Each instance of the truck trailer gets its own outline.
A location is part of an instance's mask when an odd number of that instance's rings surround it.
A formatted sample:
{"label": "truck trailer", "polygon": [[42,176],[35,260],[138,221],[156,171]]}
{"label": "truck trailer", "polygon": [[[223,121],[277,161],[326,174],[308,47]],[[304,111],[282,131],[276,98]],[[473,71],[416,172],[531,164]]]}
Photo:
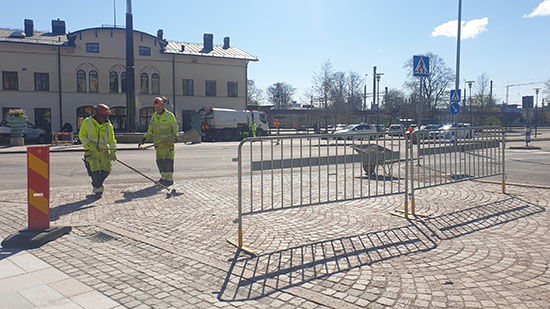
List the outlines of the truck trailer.
{"label": "truck trailer", "polygon": [[268,134],[269,128],[267,116],[264,112],[244,110],[237,110],[224,108],[204,107],[200,111],[202,138],[205,141],[235,141],[242,140],[243,138],[252,136],[251,128],[254,121],[257,127],[256,136],[263,136]]}

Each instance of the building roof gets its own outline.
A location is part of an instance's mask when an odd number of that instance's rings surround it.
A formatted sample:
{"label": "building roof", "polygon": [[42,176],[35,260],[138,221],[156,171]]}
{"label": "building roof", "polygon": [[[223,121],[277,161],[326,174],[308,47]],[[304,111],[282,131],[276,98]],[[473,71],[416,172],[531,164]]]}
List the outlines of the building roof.
{"label": "building roof", "polygon": [[67,35],[63,34],[56,35],[51,33],[34,31],[34,35],[31,37],[24,37],[24,31],[17,29],[12,29],[0,28],[0,42],[8,42],[29,44],[50,45],[64,45],[68,40]]}
{"label": "building roof", "polygon": [[168,41],[168,44],[166,45],[164,53],[171,54],[202,56],[224,58],[229,58],[253,61],[257,61],[259,59],[245,52],[238,48],[234,47],[230,47],[225,49],[220,45],[213,45],[213,49],[210,51],[204,51],[204,44],[191,43],[187,43],[172,41]]}
{"label": "building roof", "polygon": [[[125,28],[117,27],[98,27],[79,30],[66,34],[55,35],[50,33],[34,31],[33,37],[24,37],[24,31],[17,29],[0,29],[0,42],[20,43],[46,45],[64,45],[73,46],[76,33],[92,30],[111,30],[113,29],[125,31]],[[218,58],[224,58],[254,61],[258,61],[258,58],[251,55],[236,47],[230,47],[225,49],[220,45],[213,45],[212,51],[204,51],[204,44],[194,43],[189,43],[161,40],[167,44],[164,48],[164,53],[169,54],[185,55],[202,56]],[[135,33],[145,34],[154,37],[153,35],[140,31],[134,30]],[[184,46],[183,51],[181,46]]]}

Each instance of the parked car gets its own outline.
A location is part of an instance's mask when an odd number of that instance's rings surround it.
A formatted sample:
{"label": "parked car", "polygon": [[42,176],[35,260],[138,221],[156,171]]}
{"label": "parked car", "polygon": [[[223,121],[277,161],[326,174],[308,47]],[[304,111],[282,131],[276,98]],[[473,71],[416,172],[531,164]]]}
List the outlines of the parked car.
{"label": "parked car", "polygon": [[[35,125],[27,121],[23,132],[23,136],[26,140],[41,143],[45,143],[49,141],[50,135],[44,130],[35,126]],[[11,134],[11,129],[8,125],[6,120],[3,120],[0,124],[0,133],[3,139],[8,139]]]}
{"label": "parked car", "polygon": [[417,126],[414,130],[419,132],[414,133],[412,140],[413,143],[416,143],[419,138],[420,140],[429,138],[429,132],[433,130],[436,130],[440,128],[440,125],[434,124],[429,124],[420,126],[419,130]]}
{"label": "parked car", "polygon": [[452,135],[452,131],[455,131],[456,138],[468,138],[472,137],[472,130],[469,124],[458,124],[457,126],[449,124],[442,126],[439,129],[430,131],[429,134],[430,138],[439,138],[450,139]]}
{"label": "parked car", "polygon": [[[356,124],[354,125],[349,125],[339,130],[337,130],[332,134],[338,136],[338,135],[347,136],[348,139],[351,139],[351,135],[355,136],[356,135],[364,135],[370,133],[377,133],[375,126],[368,124]],[[369,138],[369,139],[374,137],[374,135],[369,135],[365,138]]]}
{"label": "parked car", "polygon": [[393,124],[387,129],[387,133],[390,135],[399,135],[404,133],[405,131],[405,127],[401,124]]}

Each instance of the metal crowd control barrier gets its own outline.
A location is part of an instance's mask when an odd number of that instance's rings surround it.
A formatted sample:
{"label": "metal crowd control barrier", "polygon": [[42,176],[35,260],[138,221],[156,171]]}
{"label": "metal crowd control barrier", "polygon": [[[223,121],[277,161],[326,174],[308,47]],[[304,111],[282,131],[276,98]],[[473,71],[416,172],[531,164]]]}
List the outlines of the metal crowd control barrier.
{"label": "metal crowd control barrier", "polygon": [[[53,135],[52,141],[52,144],[57,145],[64,144],[69,145],[73,144],[73,133],[71,132],[55,132],[51,134]],[[62,140],[60,140],[60,137],[66,137],[64,136],[69,136],[68,141],[66,138]]]}
{"label": "metal crowd control barrier", "polygon": [[240,142],[238,149],[238,243],[229,242],[249,253],[253,251],[243,246],[242,232],[242,217],[246,215],[306,206],[395,194],[405,194],[405,201],[402,213],[391,213],[409,218],[408,202],[410,196],[411,215],[416,216],[414,195],[416,190],[429,187],[502,174],[502,190],[505,194],[504,131],[499,127],[473,127],[469,128],[454,128],[447,130],[415,131],[411,134],[386,134],[374,133],[359,135],[306,135],[248,138]]}
{"label": "metal crowd control barrier", "polygon": [[408,158],[405,135],[399,134],[391,135],[376,133],[357,135],[306,135],[248,138],[239,143],[238,152],[238,245],[230,242],[246,251],[242,244],[242,216],[252,214],[276,210],[401,193],[405,193]]}
{"label": "metal crowd control barrier", "polygon": [[[439,129],[427,131],[419,130],[412,133],[408,142],[411,161],[409,173],[410,177],[410,196],[411,214],[415,216],[420,215],[415,213],[415,190],[473,179],[502,175],[502,193],[505,193],[505,131],[500,127],[466,127],[460,128]],[[406,190],[405,199],[404,216],[408,218],[408,208],[409,190]]]}

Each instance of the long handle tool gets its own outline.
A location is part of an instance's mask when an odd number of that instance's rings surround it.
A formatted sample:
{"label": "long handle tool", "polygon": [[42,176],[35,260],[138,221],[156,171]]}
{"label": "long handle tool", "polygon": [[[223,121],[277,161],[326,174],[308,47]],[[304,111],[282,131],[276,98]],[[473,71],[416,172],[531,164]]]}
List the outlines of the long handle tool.
{"label": "long handle tool", "polygon": [[157,181],[146,175],[129,165],[125,163],[117,158],[116,161],[120,163],[130,169],[158,185],[164,189],[165,189],[169,192],[168,193],[167,197],[172,197],[176,192],[176,190],[175,189],[171,189],[163,184]]}

